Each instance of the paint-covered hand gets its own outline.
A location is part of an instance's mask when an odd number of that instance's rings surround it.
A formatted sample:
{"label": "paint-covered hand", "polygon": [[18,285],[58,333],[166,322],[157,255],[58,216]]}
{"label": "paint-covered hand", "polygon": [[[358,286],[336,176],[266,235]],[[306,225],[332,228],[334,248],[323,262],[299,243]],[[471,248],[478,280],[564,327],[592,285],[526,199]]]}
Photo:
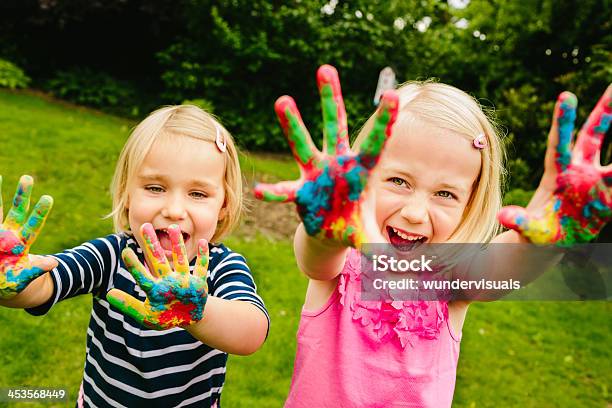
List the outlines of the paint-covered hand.
{"label": "paint-covered hand", "polygon": [[610,85],[593,110],[578,134],[575,145],[572,150],[572,135],[576,113],[577,98],[567,91],[560,95],[556,104],[546,153],[544,174],[541,182],[527,208],[512,206],[503,208],[499,215],[500,222],[507,227],[517,231],[530,241],[537,244],[553,244],[564,246],[591,241],[612,217],[612,165],[601,167],[600,162],[600,151],[603,139],[612,119],[612,85]]}
{"label": "paint-covered hand", "polygon": [[108,301],[123,313],[132,317],[146,327],[158,330],[168,329],[174,327],[186,327],[198,322],[202,318],[208,295],[207,274],[209,256],[208,249],[208,243],[203,239],[199,241],[197,259],[193,274],[190,273],[188,260],[180,228],[176,225],[169,226],[168,231],[172,246],[173,269],[166,258],[165,251],[159,242],[154,229],[152,225],[147,223],[141,227],[141,232],[145,245],[145,255],[151,268],[151,273],[139,260],[135,253],[130,248],[123,250],[122,257],[126,266],[141,288],[145,291],[147,298],[144,302],[140,301],[128,294],[117,289],[112,289],[107,295]]}
{"label": "paint-covered hand", "polygon": [[[12,206],[7,215],[6,219],[2,222],[3,215],[1,193],[0,189],[0,242],[0,299],[11,299],[25,289],[30,282],[48,270],[37,263],[33,263],[28,255],[30,248],[43,227],[54,200],[49,196],[45,195],[41,197],[28,217],[28,213],[33,183],[33,178],[24,174],[20,179],[13,201]],[[0,176],[0,188],[2,181]]]}
{"label": "paint-covered hand", "polygon": [[317,72],[317,82],[321,97],[324,132],[323,153],[317,150],[303,122],[294,100],[288,96],[280,97],[275,104],[275,110],[294,156],[299,166],[301,175],[298,180],[271,184],[256,184],[255,189],[255,196],[266,201],[296,202],[298,212],[308,234],[316,237],[332,239],[345,245],[359,248],[365,240],[365,231],[361,213],[363,194],[369,174],[376,164],[397,116],[398,104],[398,96],[395,91],[388,91],[383,95],[372,130],[361,146],[359,153],[353,153],[349,146],[346,114],[337,71],[333,66],[322,65]]}

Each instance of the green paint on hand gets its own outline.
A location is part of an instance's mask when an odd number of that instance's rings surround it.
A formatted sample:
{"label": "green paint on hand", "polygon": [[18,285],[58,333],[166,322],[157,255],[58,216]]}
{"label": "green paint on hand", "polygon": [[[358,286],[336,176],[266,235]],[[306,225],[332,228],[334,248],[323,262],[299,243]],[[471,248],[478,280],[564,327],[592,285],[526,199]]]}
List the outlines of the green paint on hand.
{"label": "green paint on hand", "polygon": [[281,195],[277,195],[272,193],[268,191],[264,191],[263,195],[264,199],[264,201],[273,202],[284,202],[288,200],[288,195],[285,194]]}
{"label": "green paint on hand", "polygon": [[324,128],[324,137],[326,141],[327,154],[332,155],[335,153],[338,140],[338,107],[336,101],[334,100],[333,89],[330,84],[324,84],[321,89],[321,100]]}
{"label": "green paint on hand", "polygon": [[362,145],[361,151],[366,153],[370,155],[378,155],[382,149],[383,146],[386,139],[386,133],[387,125],[391,118],[391,116],[388,110],[383,110],[377,117],[374,123],[374,125],[369,135],[366,139]]}
{"label": "green paint on hand", "polygon": [[311,160],[314,155],[310,148],[306,142],[306,135],[298,117],[295,115],[287,108],[286,111],[286,117],[288,118],[289,132],[288,130],[290,140],[294,145],[299,159],[302,164],[306,164]]}

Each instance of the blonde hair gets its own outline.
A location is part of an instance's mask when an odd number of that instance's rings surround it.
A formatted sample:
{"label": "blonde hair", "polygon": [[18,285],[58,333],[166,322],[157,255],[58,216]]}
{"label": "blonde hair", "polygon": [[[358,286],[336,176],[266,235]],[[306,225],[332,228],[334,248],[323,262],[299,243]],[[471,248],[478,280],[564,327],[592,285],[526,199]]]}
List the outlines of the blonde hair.
{"label": "blonde hair", "polygon": [[[484,135],[488,144],[481,150],[481,169],[463,214],[461,222],[448,241],[460,243],[478,242],[483,243],[493,238],[501,230],[496,216],[502,205],[502,184],[505,173],[503,164],[505,157],[504,148],[493,120],[485,114],[476,100],[465,92],[449,85],[428,81],[423,82],[410,82],[403,85],[397,90],[400,100],[398,116],[393,132],[409,132],[414,123],[421,121],[435,127],[448,130],[463,137],[471,144],[478,135]],[[372,128],[374,121],[373,114],[360,131],[353,145],[358,148]]]}
{"label": "blonde hair", "polygon": [[239,223],[243,209],[242,196],[242,181],[237,148],[231,135],[212,115],[195,106],[189,105],[165,106],[153,112],[141,122],[137,126],[130,135],[120,154],[111,184],[112,205],[112,211],[109,215],[113,220],[115,232],[130,232],[128,213],[128,186],[130,181],[135,175],[155,142],[165,140],[170,140],[179,136],[188,137],[216,144],[217,134],[226,142],[226,151],[222,153],[225,157],[224,184],[226,216],[218,222],[216,230],[211,240],[215,242],[235,228]]}

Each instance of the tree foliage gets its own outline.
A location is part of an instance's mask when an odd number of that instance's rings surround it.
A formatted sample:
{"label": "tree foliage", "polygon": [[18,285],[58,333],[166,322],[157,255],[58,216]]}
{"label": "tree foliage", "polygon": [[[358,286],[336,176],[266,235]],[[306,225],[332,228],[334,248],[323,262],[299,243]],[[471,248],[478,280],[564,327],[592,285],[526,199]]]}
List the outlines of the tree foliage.
{"label": "tree foliage", "polygon": [[320,115],[314,72],[325,62],[338,67],[353,134],[373,110],[372,99],[380,69],[391,65],[400,81],[434,77],[456,86],[477,97],[486,109],[495,108],[497,120],[506,129],[511,186],[531,189],[538,178],[552,109],[556,96],[565,89],[574,91],[580,99],[579,122],[583,119],[612,78],[612,8],[610,0],[472,0],[461,10],[439,0],[338,1],[334,0],[231,0],[222,2],[209,0],[78,2],[74,0],[31,0],[0,5],[0,56],[19,63],[36,81],[49,80],[56,71],[70,71],[77,67],[101,71],[118,80],[130,82],[141,100],[134,98],[141,114],[155,105],[193,100],[204,100],[236,136],[241,145],[256,149],[285,150],[285,144],[273,113],[273,101],[283,93],[294,96],[316,140],[319,133]]}

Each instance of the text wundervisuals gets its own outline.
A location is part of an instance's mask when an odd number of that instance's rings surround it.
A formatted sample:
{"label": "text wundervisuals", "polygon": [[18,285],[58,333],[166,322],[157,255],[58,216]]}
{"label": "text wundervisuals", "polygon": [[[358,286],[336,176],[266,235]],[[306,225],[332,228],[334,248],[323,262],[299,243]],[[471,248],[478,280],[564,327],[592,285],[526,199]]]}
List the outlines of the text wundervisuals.
{"label": "text wundervisuals", "polygon": [[394,290],[424,290],[428,291],[449,290],[497,290],[504,291],[521,289],[521,285],[520,281],[514,279],[497,281],[495,280],[492,281],[484,279],[474,280],[462,280],[458,279],[450,280],[421,280],[412,278],[396,280],[389,280],[377,278],[372,281],[373,290],[383,290],[387,289]]}

